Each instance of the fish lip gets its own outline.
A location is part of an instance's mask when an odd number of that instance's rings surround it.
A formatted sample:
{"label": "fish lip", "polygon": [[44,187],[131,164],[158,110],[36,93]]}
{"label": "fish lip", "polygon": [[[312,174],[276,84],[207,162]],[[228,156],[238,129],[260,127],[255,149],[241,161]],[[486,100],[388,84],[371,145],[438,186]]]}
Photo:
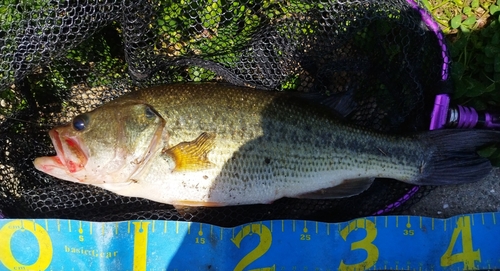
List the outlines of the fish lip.
{"label": "fish lip", "polygon": [[[55,164],[61,165],[61,168],[64,168],[71,173],[79,171],[83,169],[87,163],[88,159],[88,155],[81,146],[79,140],[75,137],[70,137],[60,133],[57,129],[53,129],[49,131],[49,135],[56,152],[56,156],[52,159],[57,163]],[[66,144],[71,151],[73,155],[78,161],[71,159],[70,155],[67,154],[63,145],[63,139],[66,143]]]}
{"label": "fish lip", "polygon": [[49,135],[51,139],[51,140],[56,152],[56,156],[53,158],[58,160],[58,164],[61,164],[62,168],[66,166],[66,161],[64,153],[64,150],[62,146],[62,141],[61,141],[59,132],[56,131],[56,129],[52,129],[49,131]]}

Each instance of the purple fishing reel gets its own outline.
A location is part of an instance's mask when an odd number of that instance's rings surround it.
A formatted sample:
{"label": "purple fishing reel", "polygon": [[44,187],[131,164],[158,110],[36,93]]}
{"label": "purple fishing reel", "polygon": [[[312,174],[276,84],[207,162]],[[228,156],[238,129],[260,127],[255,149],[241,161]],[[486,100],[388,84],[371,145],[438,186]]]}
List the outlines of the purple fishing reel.
{"label": "purple fishing reel", "polygon": [[500,129],[500,114],[482,111],[478,111],[474,108],[460,105],[450,106],[450,98],[448,94],[438,94],[436,97],[431,118],[430,130],[440,129],[445,127],[456,128],[473,128],[496,129]]}
{"label": "purple fishing reel", "polygon": [[449,83],[449,67],[450,59],[448,53],[448,49],[442,32],[437,24],[427,10],[422,8],[413,0],[406,0],[414,9],[418,10],[424,22],[430,31],[436,35],[442,54],[443,59],[441,72],[441,78],[443,85],[442,93],[436,96],[434,106],[431,117],[430,130],[440,129],[445,127],[452,128],[475,128],[500,129],[500,113],[494,113],[474,110],[474,108],[460,105],[450,106],[450,98],[449,93],[454,92]]}

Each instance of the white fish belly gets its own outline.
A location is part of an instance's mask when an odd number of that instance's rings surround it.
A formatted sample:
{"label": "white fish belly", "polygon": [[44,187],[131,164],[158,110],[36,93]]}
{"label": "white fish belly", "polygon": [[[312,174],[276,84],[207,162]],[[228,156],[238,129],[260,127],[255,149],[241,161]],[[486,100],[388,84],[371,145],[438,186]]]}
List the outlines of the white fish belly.
{"label": "white fish belly", "polygon": [[365,157],[364,161],[372,161],[355,166],[346,166],[350,163],[341,162],[342,158],[336,158],[333,163],[326,163],[336,165],[332,170],[321,166],[325,163],[319,161],[311,162],[310,166],[316,167],[316,169],[304,167],[293,170],[286,166],[277,167],[271,163],[266,166],[255,167],[237,171],[229,170],[225,168],[214,168],[200,171],[178,172],[173,172],[156,167],[152,170],[148,176],[137,182],[131,182],[127,184],[100,186],[122,195],[148,198],[155,201],[172,204],[185,205],[211,205],[215,206],[270,203],[283,197],[296,197],[303,194],[337,186],[346,180],[379,177],[407,179],[414,175],[417,169],[410,166],[405,166],[375,162],[374,158]]}

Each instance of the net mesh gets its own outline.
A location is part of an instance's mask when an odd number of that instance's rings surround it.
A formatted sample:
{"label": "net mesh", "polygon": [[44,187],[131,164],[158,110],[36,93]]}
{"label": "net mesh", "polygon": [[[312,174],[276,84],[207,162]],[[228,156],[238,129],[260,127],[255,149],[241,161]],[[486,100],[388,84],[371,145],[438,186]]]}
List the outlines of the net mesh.
{"label": "net mesh", "polygon": [[358,196],[339,200],[313,200],[281,199],[272,204],[216,208],[188,208],[177,210],[171,206],[136,198],[121,197],[98,188],[60,181],[35,170],[32,163],[35,157],[55,154],[47,133],[52,126],[69,121],[72,117],[138,88],[167,83],[197,81],[223,81],[238,85],[278,91],[290,90],[319,93],[339,99],[347,97],[354,102],[342,113],[350,122],[373,129],[395,133],[413,132],[427,127],[432,98],[441,81],[443,51],[435,34],[423,23],[419,12],[407,2],[399,0],[321,1],[292,0],[284,1],[236,1],[214,0],[190,1],[47,1],[4,1],[0,6],[0,122],[0,209],[6,216],[14,218],[63,218],[108,221],[130,219],[168,219],[206,222],[226,226],[267,219],[311,219],[323,221],[340,221],[373,214],[381,210],[393,211],[395,207],[404,208],[425,195],[430,188],[420,188],[408,203],[403,204],[412,186],[389,180],[377,180],[369,190]]}

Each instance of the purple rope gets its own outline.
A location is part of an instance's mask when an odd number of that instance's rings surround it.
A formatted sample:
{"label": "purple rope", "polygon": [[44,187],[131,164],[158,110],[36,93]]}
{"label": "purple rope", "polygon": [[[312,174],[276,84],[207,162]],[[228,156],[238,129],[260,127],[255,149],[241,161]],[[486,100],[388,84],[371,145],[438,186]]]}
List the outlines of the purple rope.
{"label": "purple rope", "polygon": [[449,74],[449,65],[450,61],[448,53],[448,49],[445,40],[444,35],[436,21],[434,21],[430,13],[425,9],[419,6],[417,2],[413,0],[407,0],[407,3],[413,8],[419,12],[423,21],[426,25],[436,36],[438,40],[439,45],[441,48],[441,53],[443,60],[442,67],[442,71],[441,77],[442,81],[447,81]]}
{"label": "purple rope", "polygon": [[402,197],[393,203],[390,204],[385,207],[385,208],[378,211],[372,214],[373,215],[381,215],[385,213],[389,212],[400,206],[407,201],[416,194],[419,190],[420,189],[419,186],[415,186]]}
{"label": "purple rope", "polygon": [[[441,73],[441,80],[444,81],[448,80],[449,74],[449,65],[450,61],[448,53],[448,49],[445,41],[443,33],[440,28],[438,24],[433,19],[430,13],[425,9],[419,6],[417,2],[413,0],[407,0],[407,2],[411,7],[419,12],[422,20],[431,31],[436,35],[441,50],[442,60],[443,58]],[[387,207],[376,212],[372,215],[381,215],[385,213],[389,212],[400,206],[407,201],[419,191],[419,186],[415,186],[402,197],[395,202],[387,206]]]}

